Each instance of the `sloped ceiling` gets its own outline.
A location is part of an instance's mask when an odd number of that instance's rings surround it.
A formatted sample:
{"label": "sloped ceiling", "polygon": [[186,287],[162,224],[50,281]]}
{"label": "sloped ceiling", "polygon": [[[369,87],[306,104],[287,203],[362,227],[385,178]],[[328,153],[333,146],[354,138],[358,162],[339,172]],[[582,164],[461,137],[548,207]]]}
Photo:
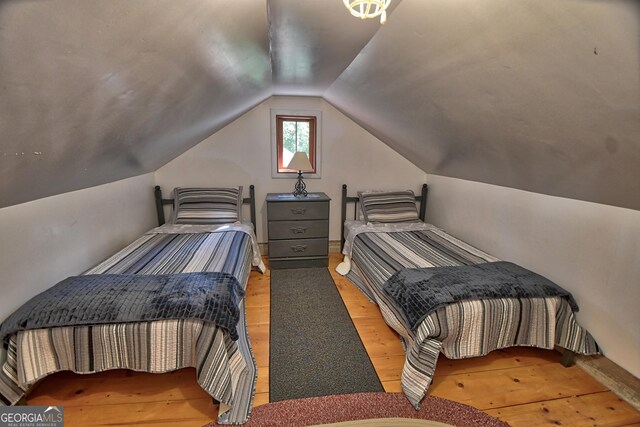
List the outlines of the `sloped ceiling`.
{"label": "sloped ceiling", "polygon": [[271,66],[269,54],[267,11],[265,5],[253,0],[107,0],[0,0],[0,163],[0,207],[154,171],[271,95]]}
{"label": "sloped ceiling", "polygon": [[616,0],[547,0],[525,1],[495,0],[405,0],[346,70],[324,95],[327,100],[426,172],[560,196],[631,208],[640,210],[640,2]]}
{"label": "sloped ceiling", "polygon": [[640,210],[640,2],[633,0],[392,0],[392,11],[384,27],[374,20],[362,21],[349,16],[340,0],[307,1],[297,0],[187,0],[176,2],[161,0],[0,0],[0,207],[154,171],[271,95],[320,95],[426,172]]}

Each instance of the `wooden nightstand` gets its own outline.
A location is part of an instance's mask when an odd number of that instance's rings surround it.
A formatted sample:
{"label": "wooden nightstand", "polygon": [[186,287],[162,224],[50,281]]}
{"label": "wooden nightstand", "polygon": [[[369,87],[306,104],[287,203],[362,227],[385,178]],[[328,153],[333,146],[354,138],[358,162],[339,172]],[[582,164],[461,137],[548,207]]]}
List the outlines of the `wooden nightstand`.
{"label": "wooden nightstand", "polygon": [[275,269],[295,268],[324,267],[328,266],[329,207],[331,199],[324,193],[309,193],[307,197],[296,197],[289,193],[269,193],[266,198],[267,206],[268,232],[268,252],[270,268]]}

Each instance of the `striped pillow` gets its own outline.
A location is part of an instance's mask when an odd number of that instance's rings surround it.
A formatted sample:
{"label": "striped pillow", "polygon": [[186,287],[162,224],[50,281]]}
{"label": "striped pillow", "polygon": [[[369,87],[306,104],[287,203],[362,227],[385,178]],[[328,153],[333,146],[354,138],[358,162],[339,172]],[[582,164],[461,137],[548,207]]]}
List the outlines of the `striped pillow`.
{"label": "striped pillow", "polygon": [[419,219],[413,191],[407,190],[408,191],[386,192],[362,192],[358,193],[365,221],[368,223],[389,223],[412,222],[419,222]]}
{"label": "striped pillow", "polygon": [[175,188],[174,193],[174,223],[179,224],[227,224],[236,222],[241,220],[242,195],[242,186],[231,188]]}

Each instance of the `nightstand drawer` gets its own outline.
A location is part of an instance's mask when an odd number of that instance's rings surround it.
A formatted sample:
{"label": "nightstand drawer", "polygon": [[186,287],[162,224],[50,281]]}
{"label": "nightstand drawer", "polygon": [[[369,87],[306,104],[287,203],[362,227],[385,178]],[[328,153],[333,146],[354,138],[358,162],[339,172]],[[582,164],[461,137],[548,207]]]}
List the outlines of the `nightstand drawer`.
{"label": "nightstand drawer", "polygon": [[313,221],[269,221],[268,227],[269,240],[295,239],[322,238],[328,236],[329,224],[328,220],[317,220]]}
{"label": "nightstand drawer", "polygon": [[319,239],[303,239],[281,240],[270,240],[268,250],[269,258],[285,258],[300,257],[323,256],[328,256],[328,238],[321,238]]}
{"label": "nightstand drawer", "polygon": [[267,205],[269,221],[278,220],[301,220],[324,219],[328,219],[329,215],[329,204],[326,202],[288,202],[286,203],[268,203]]}

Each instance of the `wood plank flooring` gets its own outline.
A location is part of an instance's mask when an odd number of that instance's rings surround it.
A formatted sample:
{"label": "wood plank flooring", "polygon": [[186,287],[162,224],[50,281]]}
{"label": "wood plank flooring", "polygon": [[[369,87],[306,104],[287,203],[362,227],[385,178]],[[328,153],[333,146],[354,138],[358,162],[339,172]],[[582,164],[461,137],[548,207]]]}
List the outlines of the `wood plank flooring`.
{"label": "wood plank flooring", "polygon": [[[515,426],[640,426],[640,413],[634,409],[578,367],[564,368],[559,364],[560,356],[557,352],[528,348],[513,348],[493,352],[485,357],[460,360],[449,360],[441,356],[429,394],[474,406]],[[216,418],[217,410],[210,398],[196,383],[194,369],[184,369],[173,373],[155,374],[115,371],[89,375],[79,375],[65,372],[46,377],[27,399],[30,405],[64,405],[66,414],[66,426],[113,426],[136,425],[167,426],[200,426]],[[378,310],[351,283],[333,271],[342,258],[337,253],[330,256],[330,269],[337,286],[386,391],[391,392],[401,391],[400,380],[404,356],[398,337],[383,321]],[[258,367],[258,382],[254,404],[258,406],[269,402],[269,356],[270,276],[252,272],[247,291],[247,315],[249,332]]]}

